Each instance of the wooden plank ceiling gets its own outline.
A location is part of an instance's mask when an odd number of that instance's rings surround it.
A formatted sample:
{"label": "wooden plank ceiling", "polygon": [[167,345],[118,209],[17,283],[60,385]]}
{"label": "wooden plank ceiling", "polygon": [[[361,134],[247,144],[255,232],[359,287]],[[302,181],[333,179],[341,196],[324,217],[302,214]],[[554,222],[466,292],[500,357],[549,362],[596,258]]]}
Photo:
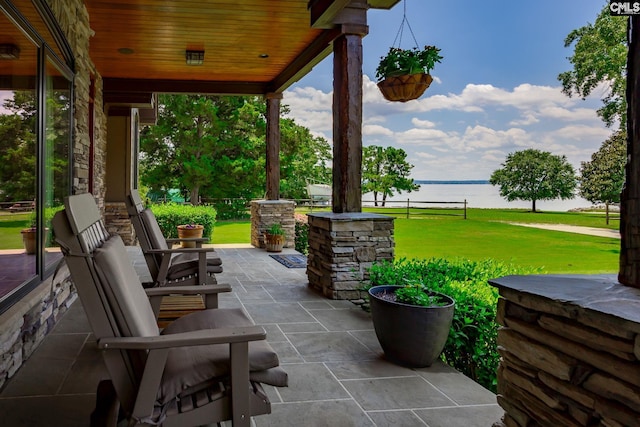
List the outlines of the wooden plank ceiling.
{"label": "wooden plank ceiling", "polygon": [[[297,80],[331,52],[331,43],[339,33],[338,28],[311,28],[309,8],[320,13],[343,8],[349,1],[341,0],[213,0],[86,0],[92,30],[96,33],[90,38],[90,55],[105,83],[105,90],[113,92],[182,92],[256,94],[281,91]],[[186,65],[185,50],[201,50],[205,52],[203,65]],[[400,0],[374,0],[375,7],[390,7]]]}

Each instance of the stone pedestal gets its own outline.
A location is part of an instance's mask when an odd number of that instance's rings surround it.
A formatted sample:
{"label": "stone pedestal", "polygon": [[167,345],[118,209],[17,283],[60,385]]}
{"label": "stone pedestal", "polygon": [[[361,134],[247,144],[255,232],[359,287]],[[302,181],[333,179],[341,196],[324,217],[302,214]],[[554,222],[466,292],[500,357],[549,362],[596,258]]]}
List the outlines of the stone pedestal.
{"label": "stone pedestal", "polygon": [[254,247],[261,248],[265,248],[264,237],[264,232],[273,224],[278,223],[284,228],[286,236],[286,241],[284,247],[290,248],[295,246],[295,221],[294,217],[295,207],[295,202],[288,200],[255,200],[251,202],[251,243]]}
{"label": "stone pedestal", "polygon": [[135,233],[124,202],[105,202],[104,219],[107,230],[111,233],[119,234],[126,245],[134,245],[136,240]]}
{"label": "stone pedestal", "polygon": [[637,426],[640,419],[640,290],[620,285],[613,275],[596,276],[511,276],[490,281],[500,290],[497,320],[503,327],[498,331],[498,346],[501,358],[498,374],[498,403],[506,411],[502,422],[495,424],[508,427],[545,426]]}
{"label": "stone pedestal", "polygon": [[373,263],[385,260],[394,261],[393,217],[376,214],[364,213],[313,213],[308,215],[309,233],[309,249],[307,271],[309,285],[319,290],[327,297],[333,299],[360,299],[362,292],[358,290],[368,281],[368,269]]}

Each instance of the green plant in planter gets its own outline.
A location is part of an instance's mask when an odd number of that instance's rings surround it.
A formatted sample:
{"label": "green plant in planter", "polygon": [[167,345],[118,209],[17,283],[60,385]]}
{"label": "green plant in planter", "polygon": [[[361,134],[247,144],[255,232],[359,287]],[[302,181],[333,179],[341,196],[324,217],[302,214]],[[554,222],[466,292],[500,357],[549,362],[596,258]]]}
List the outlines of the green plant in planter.
{"label": "green plant in planter", "polygon": [[439,53],[441,49],[434,46],[426,46],[421,50],[416,47],[409,49],[404,49],[393,47],[390,48],[386,56],[382,57],[376,71],[376,78],[380,81],[392,76],[419,74],[429,74],[434,67],[436,63],[440,63],[443,58]]}
{"label": "green plant in planter", "polygon": [[280,223],[275,223],[268,227],[266,231],[268,234],[275,235],[280,235],[284,236],[285,232],[283,228]]}
{"label": "green plant in planter", "polygon": [[443,306],[448,304],[448,302],[442,299],[438,294],[433,294],[423,283],[412,283],[414,284],[409,284],[395,291],[396,302],[412,305],[429,307],[436,306]]}

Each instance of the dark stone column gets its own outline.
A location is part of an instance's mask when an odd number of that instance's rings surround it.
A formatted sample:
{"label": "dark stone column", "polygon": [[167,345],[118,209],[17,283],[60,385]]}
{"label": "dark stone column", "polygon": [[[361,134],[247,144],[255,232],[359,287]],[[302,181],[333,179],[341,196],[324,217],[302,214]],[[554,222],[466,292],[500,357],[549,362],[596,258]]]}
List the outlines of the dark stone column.
{"label": "dark stone column", "polygon": [[626,167],[626,180],[621,199],[621,218],[620,222],[621,242],[619,281],[627,286],[640,287],[640,115],[640,16],[634,16],[629,19],[631,24],[627,68],[627,89],[626,96],[628,105],[627,114],[627,149],[628,159]]}
{"label": "dark stone column", "polygon": [[343,26],[343,30],[351,29],[354,33],[346,33],[337,38],[334,42],[334,71],[333,120],[333,191],[332,204],[334,213],[362,212],[361,194],[362,128],[362,37],[366,32],[367,26],[358,25],[351,27]]}
{"label": "dark stone column", "polygon": [[280,101],[282,98],[282,93],[270,93],[265,95],[266,101],[266,200],[278,200],[280,197],[279,191],[280,171],[279,153],[280,151]]}

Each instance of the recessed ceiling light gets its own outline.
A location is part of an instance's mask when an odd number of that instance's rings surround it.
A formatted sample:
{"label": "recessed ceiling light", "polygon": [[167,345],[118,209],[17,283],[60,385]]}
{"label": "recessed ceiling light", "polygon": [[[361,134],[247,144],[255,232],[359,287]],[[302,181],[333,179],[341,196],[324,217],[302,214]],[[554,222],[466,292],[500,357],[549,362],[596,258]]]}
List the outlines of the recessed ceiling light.
{"label": "recessed ceiling light", "polygon": [[268,58],[269,56],[270,55],[266,53],[262,53],[258,55],[260,59],[261,58]]}
{"label": "recessed ceiling light", "polygon": [[204,59],[204,54],[205,54],[204,50],[186,50],[186,61],[187,65],[203,65]]}
{"label": "recessed ceiling light", "polygon": [[13,44],[0,44],[0,59],[11,60],[20,58],[19,57],[20,50],[18,46]]}
{"label": "recessed ceiling light", "polygon": [[119,48],[118,51],[121,54],[125,55],[129,55],[134,53],[134,50],[130,48],[128,48],[122,47],[124,48]]}

